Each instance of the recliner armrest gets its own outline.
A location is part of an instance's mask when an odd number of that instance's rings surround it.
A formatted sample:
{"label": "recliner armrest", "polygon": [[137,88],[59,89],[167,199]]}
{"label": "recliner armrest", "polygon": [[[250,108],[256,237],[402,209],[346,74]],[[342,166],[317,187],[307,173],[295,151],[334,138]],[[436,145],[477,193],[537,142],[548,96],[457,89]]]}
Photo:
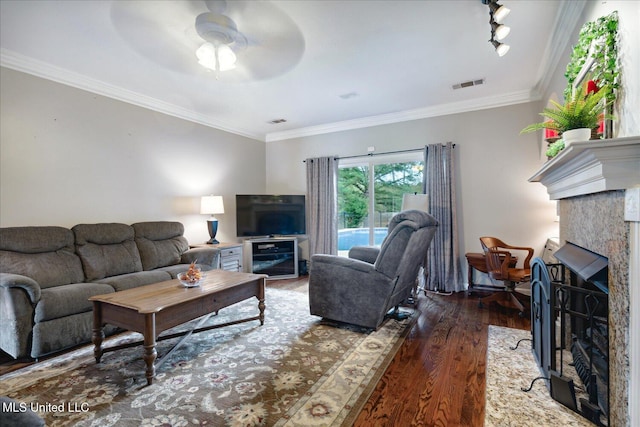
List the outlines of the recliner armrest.
{"label": "recliner armrest", "polygon": [[311,269],[310,274],[313,273],[314,264],[329,264],[337,268],[347,268],[367,273],[376,271],[373,264],[360,260],[333,255],[319,254],[311,256]]}
{"label": "recliner armrest", "polygon": [[41,299],[41,289],[39,284],[34,280],[26,276],[9,273],[0,273],[0,287],[7,288],[21,288],[27,293],[32,304],[36,304]]}
{"label": "recliner armrest", "polygon": [[367,262],[367,263],[374,264],[380,252],[380,248],[372,246],[354,246],[349,250],[348,257],[352,259],[355,259]]}

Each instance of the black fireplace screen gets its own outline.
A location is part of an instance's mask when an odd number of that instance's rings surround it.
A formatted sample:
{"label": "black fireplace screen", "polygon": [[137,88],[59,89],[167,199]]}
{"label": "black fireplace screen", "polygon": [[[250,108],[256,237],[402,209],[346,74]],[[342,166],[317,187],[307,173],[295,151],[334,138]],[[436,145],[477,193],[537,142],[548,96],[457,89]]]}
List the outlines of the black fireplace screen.
{"label": "black fireplace screen", "polygon": [[[561,264],[545,264],[541,258],[535,258],[532,264],[531,324],[534,355],[553,398],[586,417],[597,425],[609,425],[609,401],[608,394],[609,366],[607,260],[603,257],[572,244],[567,244],[554,254]],[[581,249],[588,253],[580,254]]]}

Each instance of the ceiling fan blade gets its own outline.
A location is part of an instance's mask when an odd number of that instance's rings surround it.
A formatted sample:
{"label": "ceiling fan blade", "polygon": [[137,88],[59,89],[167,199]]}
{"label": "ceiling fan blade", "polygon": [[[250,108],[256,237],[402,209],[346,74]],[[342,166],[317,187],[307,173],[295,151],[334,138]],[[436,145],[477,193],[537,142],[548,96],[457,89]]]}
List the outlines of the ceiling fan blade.
{"label": "ceiling fan blade", "polygon": [[159,65],[178,72],[190,72],[198,65],[195,56],[195,51],[202,43],[193,26],[194,17],[203,9],[203,1],[193,0],[186,1],[117,1],[112,3],[111,10],[111,20],[116,31],[129,46],[139,54]]}
{"label": "ceiling fan blade", "polygon": [[236,70],[224,72],[219,75],[220,81],[239,82],[272,78],[287,72],[298,64],[305,50],[304,37],[295,22],[277,6],[267,1],[261,1],[181,0],[177,1],[163,0],[148,0],[146,1],[115,1],[111,7],[111,20],[117,32],[129,46],[141,55],[159,65],[178,72],[189,73],[199,72],[201,67],[197,62],[195,52],[204,42],[195,29],[196,16],[209,10],[221,11],[237,24],[238,31],[246,37],[248,44],[245,49],[239,49],[236,53],[238,60]]}
{"label": "ceiling fan blade", "polygon": [[285,73],[295,67],[300,61],[305,50],[305,43],[304,36],[295,22],[277,6],[267,1],[235,1],[228,3],[226,14],[238,25],[238,30],[244,34],[247,39],[248,48],[238,54],[238,67],[242,67],[256,80],[272,78]]}

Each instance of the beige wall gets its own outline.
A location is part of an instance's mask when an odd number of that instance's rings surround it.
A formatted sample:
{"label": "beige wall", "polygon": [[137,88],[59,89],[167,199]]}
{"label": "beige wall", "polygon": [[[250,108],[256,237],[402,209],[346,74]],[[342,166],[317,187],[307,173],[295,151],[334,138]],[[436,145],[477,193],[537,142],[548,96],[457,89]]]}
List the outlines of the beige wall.
{"label": "beige wall", "polygon": [[[537,120],[540,103],[528,103],[507,107],[425,119],[355,130],[267,143],[267,192],[305,192],[305,172],[303,158],[332,155],[345,156],[366,154],[368,146],[373,146],[378,153],[424,147],[427,143],[455,142],[458,164],[458,193],[461,253],[480,251],[479,237],[486,235],[498,236],[509,243],[532,246],[540,254],[547,238],[558,235],[556,219],[556,203],[550,201],[543,186],[527,181],[539,169],[546,159],[541,157],[539,136],[534,134],[520,135],[519,131],[526,125]],[[466,270],[466,260],[462,264]]]}
{"label": "beige wall", "polygon": [[0,127],[0,226],[47,225],[71,226],[84,222],[119,222],[130,223],[149,220],[179,220],[185,224],[185,235],[191,243],[207,241],[206,217],[199,214],[199,197],[212,193],[223,195],[227,213],[218,216],[220,221],[219,240],[235,240],[235,193],[264,193],[265,159],[264,143],[224,132],[8,69],[2,68],[0,74],[2,89]]}

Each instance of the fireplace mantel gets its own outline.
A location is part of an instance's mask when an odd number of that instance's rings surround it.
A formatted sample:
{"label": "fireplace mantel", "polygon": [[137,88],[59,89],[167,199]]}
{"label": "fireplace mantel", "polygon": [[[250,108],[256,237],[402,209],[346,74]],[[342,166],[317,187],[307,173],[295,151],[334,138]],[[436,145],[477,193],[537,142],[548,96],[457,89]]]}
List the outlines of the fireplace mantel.
{"label": "fireplace mantel", "polygon": [[546,186],[551,199],[555,200],[604,191],[626,189],[640,185],[640,136],[594,141],[575,142],[554,158],[546,163],[535,175],[530,178],[528,182],[539,182]]}

